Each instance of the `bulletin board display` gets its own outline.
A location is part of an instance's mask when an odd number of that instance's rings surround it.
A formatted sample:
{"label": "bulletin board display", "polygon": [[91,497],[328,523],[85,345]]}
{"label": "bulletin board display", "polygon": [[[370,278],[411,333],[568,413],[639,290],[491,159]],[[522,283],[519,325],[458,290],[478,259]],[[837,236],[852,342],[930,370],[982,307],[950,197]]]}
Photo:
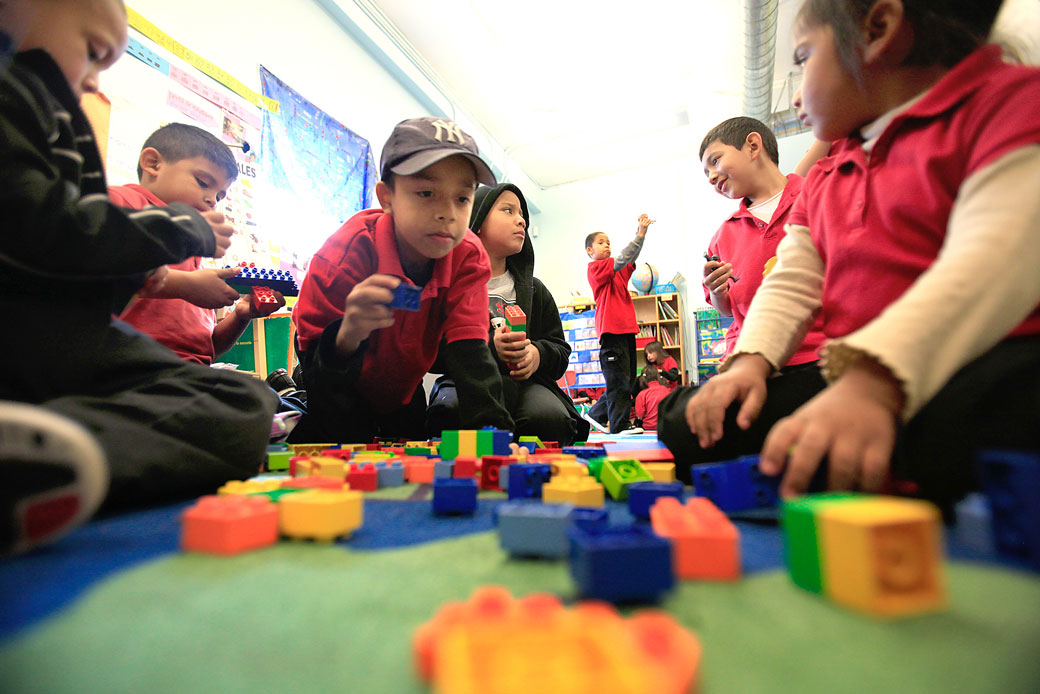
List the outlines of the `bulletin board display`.
{"label": "bulletin board display", "polygon": [[572,350],[569,359],[568,372],[573,372],[573,380],[569,373],[566,379],[568,389],[573,396],[579,390],[585,390],[595,397],[598,393],[596,389],[603,389],[606,385],[599,362],[600,346],[594,320],[595,308],[578,313],[567,309],[560,309],[560,315],[565,338]]}
{"label": "bulletin board display", "polygon": [[237,232],[225,257],[211,265],[254,263],[260,267],[301,271],[298,245],[282,229],[263,223],[264,214],[259,203],[265,178],[258,158],[263,108],[247,100],[135,29],[131,27],[126,56],[103,74],[101,88],[111,105],[107,142],[106,173],[109,185],[121,185],[138,182],[137,163],[142,145],[150,134],[163,125],[174,122],[191,124],[210,132],[232,147],[239,173],[219,207]]}

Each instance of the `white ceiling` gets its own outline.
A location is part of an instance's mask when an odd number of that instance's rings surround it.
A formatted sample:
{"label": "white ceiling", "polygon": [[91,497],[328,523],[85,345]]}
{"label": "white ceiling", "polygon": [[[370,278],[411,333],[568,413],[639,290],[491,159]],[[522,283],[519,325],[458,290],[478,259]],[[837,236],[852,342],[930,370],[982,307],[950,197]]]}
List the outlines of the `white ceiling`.
{"label": "white ceiling", "polygon": [[[437,74],[469,117],[481,124],[536,184],[547,187],[695,155],[704,133],[717,122],[741,113],[743,26],[739,0],[645,0],[641,3],[595,2],[587,0],[430,0],[373,0],[376,5]],[[786,109],[789,99],[782,82],[791,70],[790,26],[801,0],[780,0],[773,102]]]}

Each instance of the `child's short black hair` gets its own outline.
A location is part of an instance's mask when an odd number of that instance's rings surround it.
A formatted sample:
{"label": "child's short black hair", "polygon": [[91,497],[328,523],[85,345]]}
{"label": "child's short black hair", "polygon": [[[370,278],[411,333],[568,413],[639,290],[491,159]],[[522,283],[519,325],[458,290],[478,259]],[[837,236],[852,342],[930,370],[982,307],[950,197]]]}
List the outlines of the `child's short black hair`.
{"label": "child's short black hair", "polygon": [[[234,181],[238,175],[238,168],[230,148],[217,137],[198,127],[182,123],[170,123],[153,132],[142,146],[142,150],[153,147],[166,160],[172,163],[186,159],[202,156],[223,170],[229,180]],[[136,171],[140,179],[143,175],[143,171],[139,163]]]}
{"label": "child's short black hair", "polygon": [[749,134],[756,131],[761,137],[765,151],[774,164],[779,164],[778,144],[774,134],[766,124],[754,118],[741,116],[728,119],[719,124],[707,133],[700,146],[699,159],[703,159],[704,152],[711,143],[718,141],[739,149],[743,147]]}
{"label": "child's short black hair", "polygon": [[[905,16],[913,30],[914,42],[903,64],[910,66],[924,66],[939,65],[951,67],[986,42],[1003,1],[969,0],[902,0]],[[795,26],[810,27],[825,25],[832,28],[839,57],[846,70],[858,79],[862,73],[858,48],[862,23],[876,0],[806,0],[798,13]]]}
{"label": "child's short black hair", "polygon": [[594,232],[586,236],[585,243],[585,249],[592,247],[593,243],[594,243],[597,236],[604,232]]}

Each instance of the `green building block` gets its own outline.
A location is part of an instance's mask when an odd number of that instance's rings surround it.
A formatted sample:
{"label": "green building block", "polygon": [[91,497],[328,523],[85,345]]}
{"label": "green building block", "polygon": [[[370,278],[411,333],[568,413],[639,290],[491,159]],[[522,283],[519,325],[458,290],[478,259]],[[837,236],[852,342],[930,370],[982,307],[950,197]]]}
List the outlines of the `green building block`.
{"label": "green building block", "polygon": [[293,454],[289,451],[283,452],[271,452],[267,454],[267,470],[272,471],[281,471],[288,470],[290,466],[290,459]]}
{"label": "green building block", "polygon": [[598,481],[600,481],[601,471],[606,459],[605,457],[598,457],[588,460],[588,466],[589,474]]}
{"label": "green building block", "polygon": [[817,520],[816,514],[820,509],[833,504],[853,502],[866,498],[865,495],[849,492],[829,492],[802,496],[783,502],[781,517],[784,535],[785,563],[793,582],[798,586],[808,591],[820,594],[824,593],[822,565],[823,561],[819,551]]}
{"label": "green building block", "polygon": [[627,499],[627,488],[629,484],[642,481],[652,482],[653,478],[637,460],[614,460],[606,459],[600,470],[600,481],[613,499],[621,501]]}
{"label": "green building block", "polygon": [[526,446],[532,454],[534,452],[539,448],[544,448],[544,445],[538,436],[529,435],[519,436],[518,445],[522,447],[528,444],[534,444]]}
{"label": "green building block", "polygon": [[494,454],[494,439],[492,431],[478,430],[476,433],[476,456],[480,457]]}
{"label": "green building block", "polygon": [[248,495],[251,496],[267,496],[272,502],[277,503],[283,495],[304,491],[302,488],[286,488],[284,489],[280,489],[264,492],[259,492]]}
{"label": "green building block", "polygon": [[459,431],[455,430],[444,430],[442,434],[441,442],[439,446],[438,453],[442,460],[453,460],[459,456]]}

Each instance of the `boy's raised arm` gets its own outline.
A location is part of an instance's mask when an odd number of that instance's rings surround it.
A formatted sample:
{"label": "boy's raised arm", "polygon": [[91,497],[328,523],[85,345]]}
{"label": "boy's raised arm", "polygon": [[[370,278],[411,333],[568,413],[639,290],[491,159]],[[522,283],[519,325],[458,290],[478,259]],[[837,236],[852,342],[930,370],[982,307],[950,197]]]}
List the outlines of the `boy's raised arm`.
{"label": "boy's raised arm", "polygon": [[657,220],[652,220],[644,213],[638,218],[638,226],[635,238],[630,242],[614,260],[614,272],[617,272],[626,266],[634,262],[641,251],[645,235],[650,225]]}

